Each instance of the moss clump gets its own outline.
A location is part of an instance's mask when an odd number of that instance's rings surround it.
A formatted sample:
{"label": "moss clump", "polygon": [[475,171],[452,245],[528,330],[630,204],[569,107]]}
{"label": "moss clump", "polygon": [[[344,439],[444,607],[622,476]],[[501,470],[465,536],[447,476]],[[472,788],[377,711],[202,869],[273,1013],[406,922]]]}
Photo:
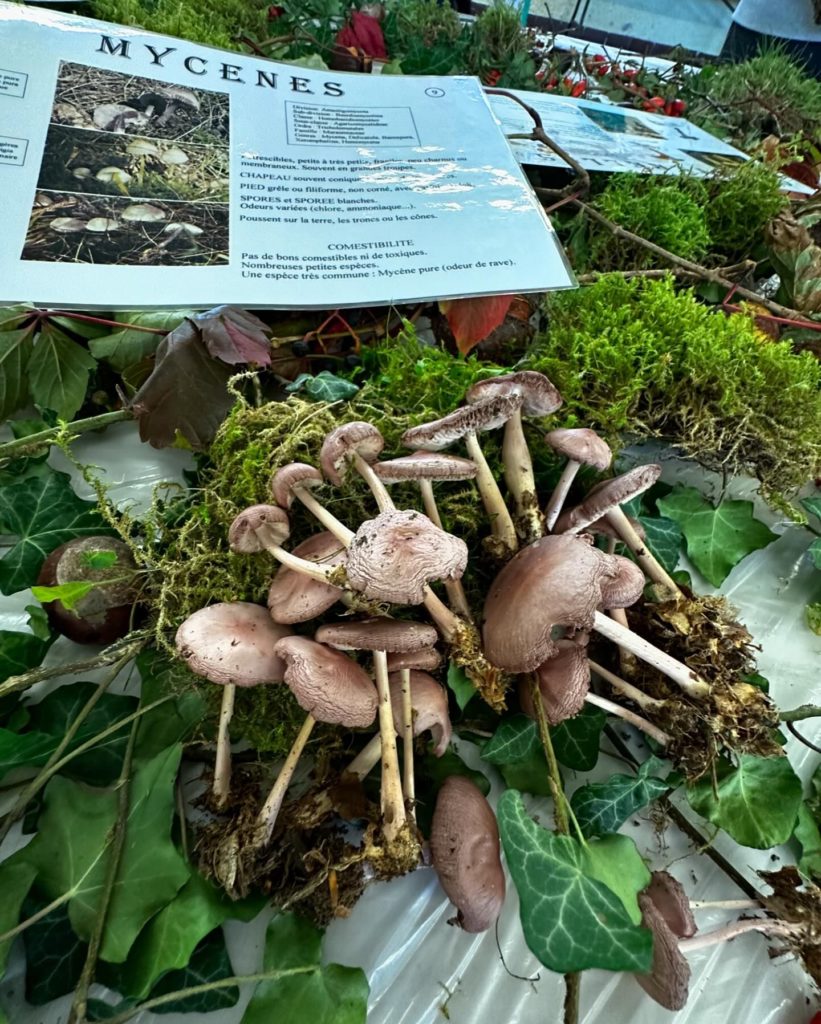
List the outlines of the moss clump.
{"label": "moss clump", "polygon": [[92,0],[91,6],[94,17],[111,22],[142,27],[151,31],[225,49],[245,49],[238,43],[238,37],[244,34],[257,35],[264,29],[268,4],[259,0],[201,0],[195,3],[184,0]]}
{"label": "moss clump", "polygon": [[724,173],[707,181],[709,197],[704,211],[707,229],[711,239],[711,251],[717,256],[722,256],[729,260],[742,259],[763,243],[765,226],[790,203],[780,189],[780,178],[776,171],[756,161],[751,160],[743,164],[736,170]]}
{"label": "moss clump", "polygon": [[764,340],[751,321],[741,316],[727,317],[700,304],[691,290],[676,292],[673,280],[624,279],[615,275],[605,277],[590,287],[549,300],[550,330],[537,339],[522,365],[548,374],[564,396],[565,421],[593,427],[618,446],[627,437],[666,437],[686,455],[713,469],[752,473],[760,479],[764,495],[783,508],[787,497],[819,471],[821,461],[821,365],[810,353],[795,354],[789,344]]}

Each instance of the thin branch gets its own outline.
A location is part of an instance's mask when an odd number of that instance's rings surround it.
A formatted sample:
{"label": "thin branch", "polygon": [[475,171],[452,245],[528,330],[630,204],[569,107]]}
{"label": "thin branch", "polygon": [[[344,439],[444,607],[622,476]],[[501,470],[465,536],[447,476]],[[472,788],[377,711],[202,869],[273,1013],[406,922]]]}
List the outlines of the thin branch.
{"label": "thin branch", "polygon": [[821,753],[821,747],[806,739],[798,730],[795,726],[793,721],[788,720],[785,724],[788,730],[797,740],[810,749],[818,753]]}
{"label": "thin branch", "polygon": [[50,444],[59,436],[65,434],[68,441],[84,433],[104,428],[109,424],[133,419],[133,413],[126,409],[121,409],[60,425],[0,444],[0,460],[5,461],[12,458],[28,455]]}
{"label": "thin branch", "polygon": [[821,717],[821,706],[812,704],[805,704],[792,710],[779,710],[779,720],[786,723],[804,720],[815,717]]}
{"label": "thin branch", "polygon": [[41,666],[19,675],[10,677],[0,684],[0,698],[26,689],[38,682],[68,674],[75,674],[110,665],[121,659],[127,660],[133,657],[148,644],[150,638],[146,636],[139,636],[125,644],[118,642],[105,649],[94,657],[71,663],[53,665],[46,667]]}

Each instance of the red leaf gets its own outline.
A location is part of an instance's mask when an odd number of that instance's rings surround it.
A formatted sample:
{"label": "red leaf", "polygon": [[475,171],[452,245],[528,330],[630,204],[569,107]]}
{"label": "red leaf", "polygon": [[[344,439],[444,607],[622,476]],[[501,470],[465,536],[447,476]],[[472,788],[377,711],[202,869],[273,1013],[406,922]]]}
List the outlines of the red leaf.
{"label": "red leaf", "polygon": [[377,19],[360,11],[354,11],[351,15],[351,22],[340,30],[335,41],[345,47],[355,47],[361,49],[366,55],[376,58],[387,59],[387,54],[384,39],[380,25]]}
{"label": "red leaf", "polygon": [[465,356],[481,341],[503,322],[515,296],[509,294],[448,300],[439,301],[439,307],[446,317],[453,333],[460,353]]}
{"label": "red leaf", "polygon": [[210,355],[230,365],[246,363],[267,367],[271,362],[271,346],[266,325],[253,314],[236,306],[222,305],[189,318],[200,332]]}

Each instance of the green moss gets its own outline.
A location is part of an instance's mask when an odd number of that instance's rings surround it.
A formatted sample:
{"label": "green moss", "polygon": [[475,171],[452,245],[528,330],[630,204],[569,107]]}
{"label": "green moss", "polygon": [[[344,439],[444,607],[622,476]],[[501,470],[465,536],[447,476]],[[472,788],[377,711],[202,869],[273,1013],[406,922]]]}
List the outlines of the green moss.
{"label": "green moss", "polygon": [[736,169],[710,179],[707,183],[709,196],[705,211],[706,224],[711,240],[711,252],[728,260],[739,260],[749,255],[762,244],[764,228],[777,213],[790,204],[780,189],[780,177],[774,170],[752,159]]}
{"label": "green moss", "polygon": [[259,0],[150,0],[91,0],[91,9],[94,17],[111,22],[142,27],[148,30],[226,49],[246,49],[238,43],[238,37],[244,34],[255,35],[264,29],[268,4]]}
{"label": "green moss", "polygon": [[684,455],[716,469],[757,475],[767,498],[783,507],[788,496],[819,471],[821,464],[821,365],[810,353],[795,354],[788,343],[774,343],[759,333],[750,319],[714,311],[699,303],[690,289],[677,293],[672,280],[624,279],[616,275],[604,277],[592,287],[554,297],[549,302],[550,328],[537,340],[522,365],[547,373],[563,394],[566,421],[595,428],[618,446],[627,438],[663,437],[675,443]]}
{"label": "green moss", "polygon": [[479,15],[466,33],[465,67],[468,73],[477,75],[484,81],[490,72],[501,72],[497,84],[509,88],[534,88],[536,67],[530,55],[532,41],[521,25],[519,5],[502,0],[494,0]]}

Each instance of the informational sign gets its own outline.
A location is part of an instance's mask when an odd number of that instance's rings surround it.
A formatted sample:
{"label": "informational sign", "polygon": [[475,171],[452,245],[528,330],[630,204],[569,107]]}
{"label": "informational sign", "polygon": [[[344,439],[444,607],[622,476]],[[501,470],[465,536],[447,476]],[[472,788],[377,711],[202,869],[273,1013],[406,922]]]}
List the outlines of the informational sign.
{"label": "informational sign", "polygon": [[277,63],[43,9],[0,2],[0,194],[3,198],[3,229],[0,233],[0,302],[24,301],[68,307],[210,306],[227,302],[253,307],[326,308],[571,287],[575,282],[555,235],[499,127],[477,79],[375,76],[322,71]]}
{"label": "informational sign", "polygon": [[[546,133],[589,171],[710,175],[719,170],[736,167],[749,158],[746,154],[684,119],[618,107],[613,104],[527,91],[513,93],[539,113]],[[533,120],[520,104],[504,96],[494,95],[489,99],[506,135],[532,132]],[[521,164],[555,167],[567,167],[563,160],[540,143],[524,139],[512,139],[511,144]],[[813,189],[785,177],[785,188],[810,195]]]}

